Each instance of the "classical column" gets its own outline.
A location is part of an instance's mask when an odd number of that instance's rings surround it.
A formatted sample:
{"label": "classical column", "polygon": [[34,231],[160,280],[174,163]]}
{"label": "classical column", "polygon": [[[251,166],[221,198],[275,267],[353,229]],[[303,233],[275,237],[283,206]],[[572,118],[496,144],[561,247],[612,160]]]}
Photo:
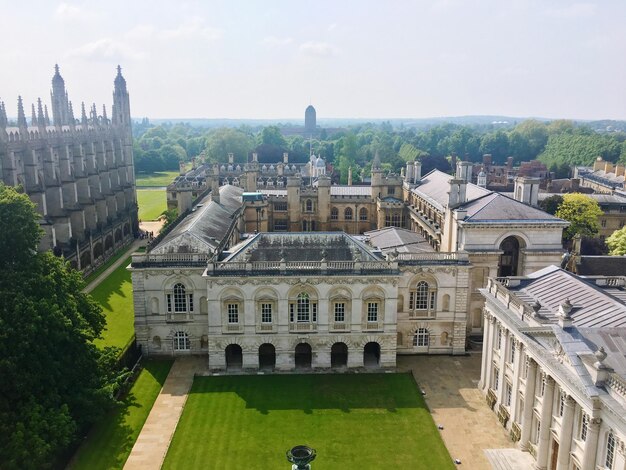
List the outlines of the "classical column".
{"label": "classical column", "polygon": [[536,469],[540,470],[544,470],[547,468],[547,464],[550,442],[550,432],[552,416],[552,412],[555,384],[554,380],[551,376],[546,376],[544,393],[542,401],[541,420],[537,454]]}
{"label": "classical column", "polygon": [[522,372],[521,372],[523,365],[523,356],[522,343],[517,340],[513,335],[511,339],[516,348],[513,366],[513,375],[511,399],[510,412],[510,421],[515,423],[515,418],[517,414],[518,404],[518,395],[520,379]]}
{"label": "classical column", "polygon": [[493,339],[495,331],[496,325],[496,319],[494,316],[490,316],[489,321],[489,336],[488,341],[484,344],[483,351],[486,351],[485,374],[485,380],[483,385],[485,393],[487,392],[491,384],[492,367],[493,349]]}
{"label": "classical column", "polygon": [[488,387],[488,382],[487,378],[488,372],[488,367],[490,363],[490,359],[492,350],[492,329],[493,331],[491,320],[492,316],[485,308],[484,313],[484,318],[485,330],[483,340],[481,374],[481,378],[478,385],[479,389],[486,391]]}
{"label": "classical column", "polygon": [[595,467],[600,426],[602,420],[599,418],[589,418],[587,433],[584,449],[584,452],[581,470],[594,470]]}
{"label": "classical column", "polygon": [[528,444],[532,427],[533,413],[534,408],[535,392],[537,369],[537,363],[532,358],[527,357],[526,361],[527,367],[527,375],[524,393],[524,407],[521,425],[521,436],[519,446],[524,450],[528,450]]}
{"label": "classical column", "polygon": [[571,446],[573,430],[575,407],[575,402],[572,397],[568,395],[565,399],[559,439],[559,444],[557,464],[557,470],[568,470],[569,468]]}
{"label": "classical column", "polygon": [[510,334],[509,330],[504,329],[502,332],[502,339],[499,352],[499,362],[498,366],[499,370],[499,381],[497,393],[497,402],[500,404],[504,403],[505,389],[505,382],[506,384],[505,375],[507,354],[508,350],[508,346],[510,339]]}

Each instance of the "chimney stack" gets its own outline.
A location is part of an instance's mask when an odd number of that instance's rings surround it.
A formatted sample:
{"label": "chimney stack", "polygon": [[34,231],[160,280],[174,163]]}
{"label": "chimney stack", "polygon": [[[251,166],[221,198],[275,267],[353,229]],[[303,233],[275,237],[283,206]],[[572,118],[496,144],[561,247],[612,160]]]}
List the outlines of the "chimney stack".
{"label": "chimney stack", "polygon": [[540,182],[540,178],[522,177],[518,177],[515,179],[514,198],[519,201],[534,206],[538,206],[538,195]]}

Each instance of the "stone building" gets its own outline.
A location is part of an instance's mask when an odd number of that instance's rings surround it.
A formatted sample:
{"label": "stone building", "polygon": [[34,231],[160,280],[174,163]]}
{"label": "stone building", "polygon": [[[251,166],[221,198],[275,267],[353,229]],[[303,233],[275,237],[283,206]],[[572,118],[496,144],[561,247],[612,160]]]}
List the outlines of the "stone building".
{"label": "stone building", "polygon": [[310,135],[314,135],[318,132],[317,128],[316,117],[316,112],[315,108],[310,104],[305,111],[305,133]]}
{"label": "stone building", "polygon": [[574,177],[580,179],[580,186],[588,188],[592,188],[595,192],[612,194],[615,191],[626,191],[626,166],[622,163],[615,164],[603,160],[602,157],[598,157],[592,168],[584,167],[575,167],[574,172]]}
{"label": "stone building", "polygon": [[280,369],[381,366],[394,367],[397,353],[459,354],[465,351],[469,270],[468,257],[461,253],[438,253],[418,234],[392,227],[355,237],[342,232],[274,233],[246,234],[242,214],[246,209],[245,194],[241,188],[228,185],[207,196],[173,229],[146,253],[135,253],[131,264],[137,340],[145,355],[207,354],[210,368]]}
{"label": "stone building", "polygon": [[114,82],[113,105],[110,120],[104,105],[100,115],[95,104],[87,111],[83,102],[80,119],[75,119],[73,108],[57,65],[52,81],[51,100],[52,121],[47,108],[40,98],[32,108],[32,117],[28,124],[21,96],[18,98],[17,123],[8,123],[5,103],[0,103],[0,180],[11,186],[21,186],[35,204],[41,216],[40,224],[44,232],[40,246],[42,250],[52,249],[58,254],[62,254],[78,269],[88,269],[100,263],[105,256],[132,239],[137,228],[137,207],[133,163],[131,117],[128,91],[119,66]]}
{"label": "stone building", "polygon": [[536,459],[536,468],[565,470],[626,469],[624,444],[626,437],[626,276],[595,276],[584,278],[552,266],[525,276],[490,279],[486,288],[480,290],[485,298],[485,330],[481,374],[479,386],[503,426],[510,431],[511,438]]}

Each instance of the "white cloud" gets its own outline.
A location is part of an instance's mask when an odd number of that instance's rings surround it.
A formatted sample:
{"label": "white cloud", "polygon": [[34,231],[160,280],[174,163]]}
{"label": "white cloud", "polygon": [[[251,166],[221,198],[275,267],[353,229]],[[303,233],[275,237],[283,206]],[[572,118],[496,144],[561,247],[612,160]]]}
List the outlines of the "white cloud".
{"label": "white cloud", "polygon": [[77,48],[70,51],[66,54],[69,57],[76,57],[95,60],[126,59],[136,60],[142,58],[143,54],[134,50],[125,43],[109,38],[100,38],[102,39],[87,43]]}
{"label": "white cloud", "polygon": [[546,15],[556,18],[566,19],[573,18],[585,18],[594,15],[596,10],[596,5],[592,3],[573,3],[573,4],[559,8],[549,8],[545,10]]}
{"label": "white cloud", "polygon": [[294,41],[291,37],[287,37],[281,38],[274,36],[268,36],[263,39],[262,43],[265,45],[269,47],[276,47],[285,46],[290,44]]}
{"label": "white cloud", "polygon": [[330,24],[327,28],[327,31],[331,32],[332,31],[336,29],[338,25],[336,24],[338,23],[334,23]]}
{"label": "white cloud", "polygon": [[187,39],[191,38],[196,39],[200,39],[205,41],[212,42],[218,39],[222,36],[222,30],[206,26],[203,19],[198,17],[194,17],[175,28],[171,29],[160,30],[158,33],[162,38],[169,39]]}
{"label": "white cloud", "polygon": [[93,13],[80,7],[65,2],[61,2],[58,6],[55,12],[55,19],[62,21],[83,21],[91,18],[94,16]]}
{"label": "white cloud", "polygon": [[316,42],[310,41],[304,43],[300,45],[300,52],[304,55],[314,57],[330,57],[336,55],[338,52],[337,48],[332,45],[328,43],[322,42]]}

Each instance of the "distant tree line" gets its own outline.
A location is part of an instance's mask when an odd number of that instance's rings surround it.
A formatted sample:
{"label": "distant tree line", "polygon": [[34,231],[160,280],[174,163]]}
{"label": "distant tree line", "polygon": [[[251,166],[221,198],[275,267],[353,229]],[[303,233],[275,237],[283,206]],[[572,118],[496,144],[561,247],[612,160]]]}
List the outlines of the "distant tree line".
{"label": "distant tree line", "polygon": [[289,152],[289,162],[306,162],[311,152],[321,156],[335,168],[345,183],[348,168],[352,166],[354,178],[369,176],[372,159],[377,151],[384,169],[398,172],[407,161],[421,159],[423,175],[434,168],[450,172],[450,155],[473,162],[481,162],[483,154],[490,154],[494,164],[503,164],[511,156],[515,163],[539,159],[560,177],[568,176],[571,165],[590,165],[599,156],[610,162],[626,161],[626,132],[599,133],[588,127],[564,120],[542,122],[530,119],[511,126],[442,124],[418,130],[414,128],[394,128],[389,122],[355,125],[329,135],[325,132],[310,140],[301,136],[283,136],[279,126],[204,129],[186,124],[152,126],[145,120],[135,125],[135,163],[137,171],[177,170],[180,161],[188,161],[202,153],[207,162],[225,162],[228,153],[234,153],[236,163],[247,162],[252,152],[257,152],[260,163],[274,163],[281,160],[283,152]]}

